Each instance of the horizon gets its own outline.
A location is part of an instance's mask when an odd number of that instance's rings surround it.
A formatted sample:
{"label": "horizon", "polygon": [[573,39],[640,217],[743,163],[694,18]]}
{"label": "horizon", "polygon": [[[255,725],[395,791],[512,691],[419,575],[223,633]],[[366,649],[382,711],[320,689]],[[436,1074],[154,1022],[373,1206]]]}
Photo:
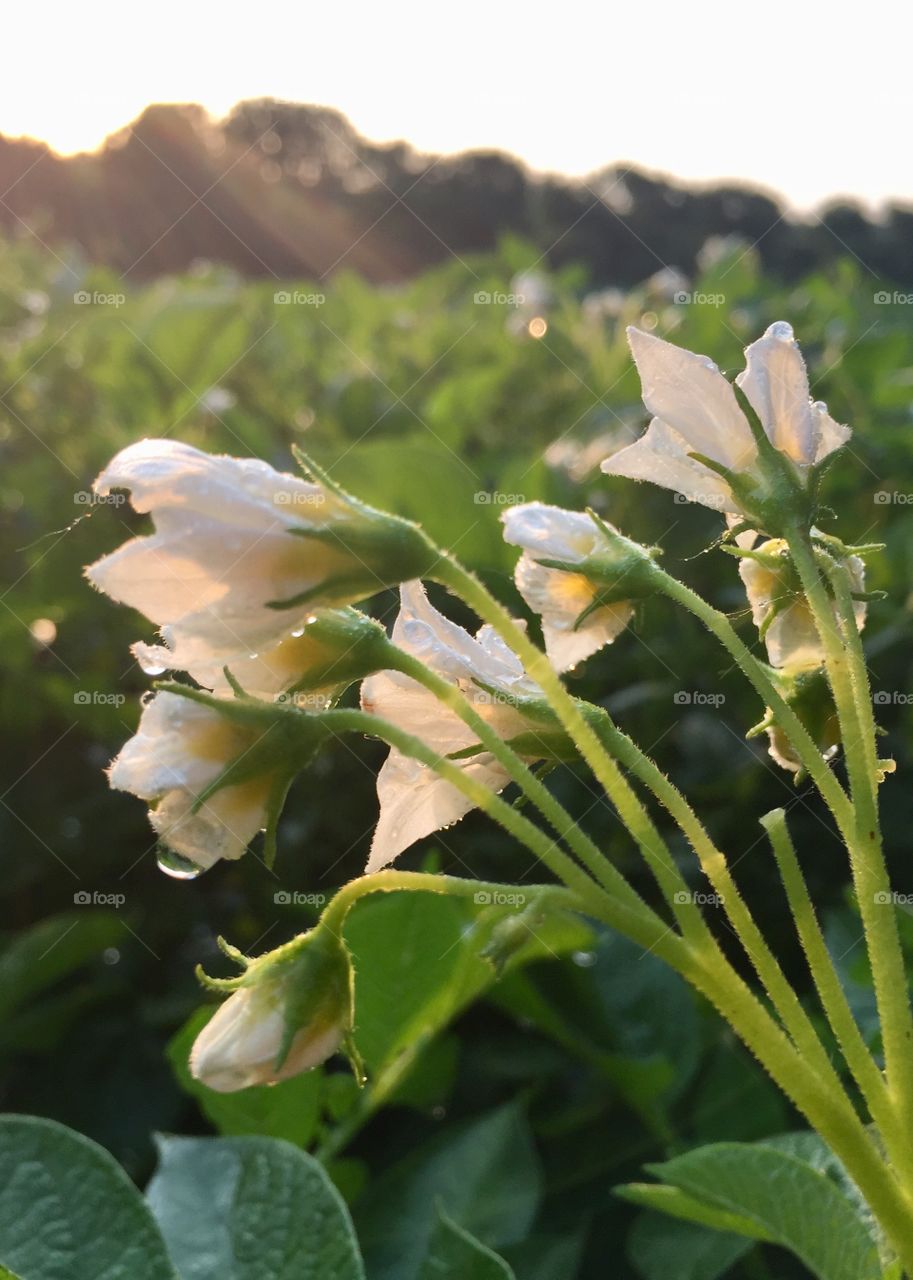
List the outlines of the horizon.
{"label": "horizon", "polygon": [[[0,134],[41,141],[63,156],[95,151],[153,104],[197,104],[219,119],[238,103],[262,98],[325,105],[344,114],[361,136],[380,144],[403,140],[421,154],[449,156],[477,150],[503,151],[536,172],[576,179],[622,163],[693,186],[737,182],[774,195],[793,211],[808,212],[829,201],[850,199],[875,212],[885,203],[913,201],[913,155],[891,143],[892,122],[908,115],[913,99],[903,65],[904,40],[893,6],[874,0],[863,26],[832,22],[820,56],[816,15],[773,3],[763,24],[730,10],[721,0],[702,0],[687,11],[614,13],[601,30],[582,0],[571,0],[544,43],[540,24],[510,7],[494,8],[470,0],[447,31],[446,57],[441,56],[425,10],[413,0],[397,0],[381,14],[370,9],[353,15],[327,11],[305,15],[283,0],[261,6],[256,25],[206,2],[192,8],[165,0],[141,32],[143,61],[137,61],[134,40],[112,0],[88,0],[77,13],[55,15],[55,42],[50,46],[39,11],[18,12],[11,20],[8,47],[14,54],[0,84]],[[782,101],[752,90],[752,79],[784,87]],[[899,36],[885,43],[885,29]]]}

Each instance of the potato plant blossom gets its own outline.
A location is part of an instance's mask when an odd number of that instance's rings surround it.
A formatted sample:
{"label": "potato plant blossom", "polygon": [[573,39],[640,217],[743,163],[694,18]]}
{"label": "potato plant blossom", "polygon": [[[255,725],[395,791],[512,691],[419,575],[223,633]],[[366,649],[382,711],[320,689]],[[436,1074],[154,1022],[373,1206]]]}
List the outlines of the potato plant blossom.
{"label": "potato plant blossom", "polygon": [[[238,723],[214,709],[174,693],[161,690],[144,708],[136,734],[128,741],[110,767],[108,780],[114,789],[128,791],[150,803],[150,822],[166,847],[187,861],[187,874],[210,867],[219,860],[240,858],[256,834],[267,825],[269,806],[280,775],[268,770],[246,771],[244,766],[255,759],[255,750],[265,730],[261,725]],[[215,786],[232,766],[237,772],[237,780]],[[171,869],[180,871],[181,863],[174,859]]]}
{"label": "potato plant blossom", "polygon": [[95,481],[95,491],[103,496],[118,488],[129,489],[135,510],[153,515],[155,532],[134,538],[87,569],[88,580],[118,601],[132,606],[163,629],[168,651],[140,649],[141,660],[179,670],[209,672],[247,660],[260,662],[256,683],[274,692],[284,677],[286,655],[279,647],[293,638],[316,607],[354,602],[398,581],[400,568],[422,558],[425,543],[415,527],[355,502],[334,488],[277,471],[262,461],[211,455],[177,441],[148,439],[121,450]]}
{"label": "potato plant blossom", "polygon": [[584,513],[568,511],[538,502],[511,506],[502,516],[505,540],[523,549],[515,570],[515,584],[529,607],[541,617],[544,643],[548,657],[558,671],[568,670],[617,638],[633,616],[634,605],[624,594],[626,588],[624,566],[614,571],[617,583],[611,593],[594,580],[592,561],[610,551],[608,541],[596,521]]}
{"label": "potato plant blossom", "polygon": [[[392,633],[393,642],[459,688],[502,739],[509,739],[535,728],[535,719],[523,713],[523,702],[542,699],[542,690],[524,674],[522,665],[489,625],[481,628],[475,637],[433,608],[420,581],[401,586],[401,606]],[[418,839],[456,823],[474,804],[432,770],[393,748],[376,779],[380,811],[366,870],[369,874],[386,866]],[[382,671],[363,681],[362,708],[408,730],[444,757],[472,749],[478,739],[460,719],[413,679],[397,671]],[[506,771],[488,752],[480,751],[458,761],[461,769],[493,792],[500,792],[510,780]]]}
{"label": "potato plant blossom", "polygon": [[[750,515],[743,505],[744,488],[760,478],[758,441],[730,383],[711,360],[631,327],[627,335],[641,379],[644,403],[653,417],[644,436],[604,460],[602,470],[609,474],[650,481],[721,512]],[[823,403],[811,401],[806,367],[789,323],[778,321],[745,350],[746,368],[735,380],[759,418],[770,444],[788,461],[799,484],[807,486],[811,470],[849,439],[849,429],[833,421]]]}

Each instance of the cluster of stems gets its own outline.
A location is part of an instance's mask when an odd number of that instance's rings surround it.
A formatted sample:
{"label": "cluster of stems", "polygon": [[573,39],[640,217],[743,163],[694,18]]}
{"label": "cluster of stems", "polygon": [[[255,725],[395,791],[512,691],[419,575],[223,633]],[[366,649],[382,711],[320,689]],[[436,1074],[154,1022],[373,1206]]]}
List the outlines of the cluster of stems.
{"label": "cluster of stems", "polygon": [[[493,793],[457,764],[385,719],[352,708],[328,712],[322,719],[334,730],[374,735],[437,773],[528,848],[556,878],[555,903],[603,922],[663,959],[713,1004],[790,1100],[841,1160],[864,1196],[903,1268],[913,1276],[913,1019],[879,828],[878,789],[881,772],[867,671],[846,571],[797,520],[786,532],[789,549],[820,636],[829,683],[841,724],[848,787],[844,788],[801,721],[725,615],[658,566],[653,579],[659,592],[695,616],[723,646],[768,708],[828,808],[847,850],[870,958],[882,1029],[883,1067],[867,1045],[853,1016],[827,945],[782,810],[762,818],[820,1004],[816,1022],[809,1015],[739,891],[726,859],[678,788],[603,709],[573,698],[546,658],[480,580],[443,551],[432,576],[494,628],[542,690],[557,720],[593,774],[646,862],[664,905],[655,910],[612,863],[517,752],[495,732],[459,688],[400,650],[398,666],[465,722],[483,749],[501,765],[526,802],[522,809]],[[684,876],[643,797],[657,803],[690,845],[761,987],[753,991],[721,948]],[[473,894],[479,882],[385,871],[346,885],[327,910],[340,928],[347,909],[364,893],[405,887]],[[839,1071],[817,1028],[824,1019],[833,1033],[846,1070]],[[544,827],[527,815],[532,810],[543,818]]]}

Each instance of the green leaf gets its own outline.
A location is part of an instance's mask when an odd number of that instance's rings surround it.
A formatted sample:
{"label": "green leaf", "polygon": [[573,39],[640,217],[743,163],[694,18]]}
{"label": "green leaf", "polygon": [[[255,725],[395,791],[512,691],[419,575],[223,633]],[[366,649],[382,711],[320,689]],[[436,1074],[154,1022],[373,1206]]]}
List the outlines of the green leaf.
{"label": "green leaf", "polygon": [[792,1250],[820,1280],[877,1280],[881,1273],[876,1242],[869,1225],[861,1213],[860,1206],[826,1172],[798,1156],[767,1144],[749,1145],[722,1143],[703,1147],[649,1169],[653,1173],[686,1194],[732,1214],[744,1217],[753,1228],[767,1232],[770,1240]]}
{"label": "green leaf", "polygon": [[24,1280],[177,1280],[159,1230],[136,1188],[113,1158],[95,1143],[52,1121],[30,1117],[0,1116],[0,1261]]}
{"label": "green leaf", "polygon": [[[346,938],[353,954],[356,976],[356,1043],[368,1069],[369,1083],[358,1099],[356,1115],[349,1120],[352,1129],[393,1098],[412,1094],[411,1076],[422,1069],[420,1060],[438,1035],[466,1006],[496,984],[496,969],[480,955],[500,923],[516,916],[516,908],[475,904],[443,895],[411,892],[375,895],[357,906],[346,920]],[[530,939],[507,961],[506,970],[543,957],[551,958],[586,944],[592,936],[588,925],[562,912],[541,922]],[[415,1092],[421,1095],[424,1090],[417,1082]]]}
{"label": "green leaf", "polygon": [[637,1218],[628,1236],[627,1251],[632,1263],[646,1280],[716,1280],[725,1274],[734,1263],[752,1248],[751,1243],[731,1234],[720,1234],[685,1222],[671,1220],[652,1213],[644,1213]]}
{"label": "green leaf", "polygon": [[161,1228],[171,1256],[183,1280],[208,1280],[222,1276],[237,1280],[364,1280],[364,1271],[346,1206],[319,1162],[288,1143],[273,1139],[252,1137],[206,1139],[165,1137],[159,1139],[160,1166],[148,1190],[148,1202]]}
{"label": "green leaf", "polygon": [[451,1219],[496,1251],[524,1239],[533,1221],[541,1195],[541,1175],[526,1117],[515,1103],[441,1135],[380,1176],[355,1206],[355,1220],[371,1280],[419,1280],[437,1224],[435,1205],[439,1202]]}
{"label": "green leaf", "polygon": [[172,1039],[168,1047],[168,1055],[178,1080],[185,1092],[196,1099],[202,1111],[222,1136],[260,1136],[281,1138],[305,1148],[312,1139],[319,1120],[324,1088],[324,1073],[318,1068],[272,1086],[255,1086],[232,1093],[221,1093],[210,1089],[192,1076],[189,1069],[190,1050],[196,1037],[215,1012],[214,1005],[196,1011]]}
{"label": "green leaf", "polygon": [[467,1231],[449,1218],[438,1206],[438,1220],[428,1244],[428,1250],[419,1275],[419,1280],[514,1280],[514,1273],[504,1260],[481,1243]]}

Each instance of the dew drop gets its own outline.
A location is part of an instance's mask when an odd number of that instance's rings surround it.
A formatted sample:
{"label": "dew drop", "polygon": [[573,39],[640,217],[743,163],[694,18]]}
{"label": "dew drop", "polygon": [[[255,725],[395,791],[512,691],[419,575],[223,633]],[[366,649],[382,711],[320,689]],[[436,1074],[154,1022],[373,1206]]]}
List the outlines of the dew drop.
{"label": "dew drop", "polygon": [[140,702],[141,707],[146,707],[155,697],[157,693],[153,690],[147,690],[141,695]]}
{"label": "dew drop", "polygon": [[787,321],[777,321],[770,325],[767,332],[771,336],[783,340],[792,341],[794,336],[792,327]]}
{"label": "dew drop", "polygon": [[146,659],[139,662],[142,671],[147,675],[152,677],[156,677],[161,675],[169,669],[159,664],[151,659]]}
{"label": "dew drop", "polygon": [[252,652],[247,655],[250,660],[257,660],[260,655],[256,652]]}
{"label": "dew drop", "polygon": [[160,870],[170,877],[182,881],[196,879],[205,869],[187,858],[168,848],[163,848],[158,851],[157,860]]}
{"label": "dew drop", "polygon": [[594,966],[597,961],[596,955],[590,951],[577,951],[572,954],[573,963],[582,968],[589,968]]}
{"label": "dew drop", "polygon": [[290,634],[292,638],[300,638],[304,633],[305,629],[303,626],[292,630]]}

